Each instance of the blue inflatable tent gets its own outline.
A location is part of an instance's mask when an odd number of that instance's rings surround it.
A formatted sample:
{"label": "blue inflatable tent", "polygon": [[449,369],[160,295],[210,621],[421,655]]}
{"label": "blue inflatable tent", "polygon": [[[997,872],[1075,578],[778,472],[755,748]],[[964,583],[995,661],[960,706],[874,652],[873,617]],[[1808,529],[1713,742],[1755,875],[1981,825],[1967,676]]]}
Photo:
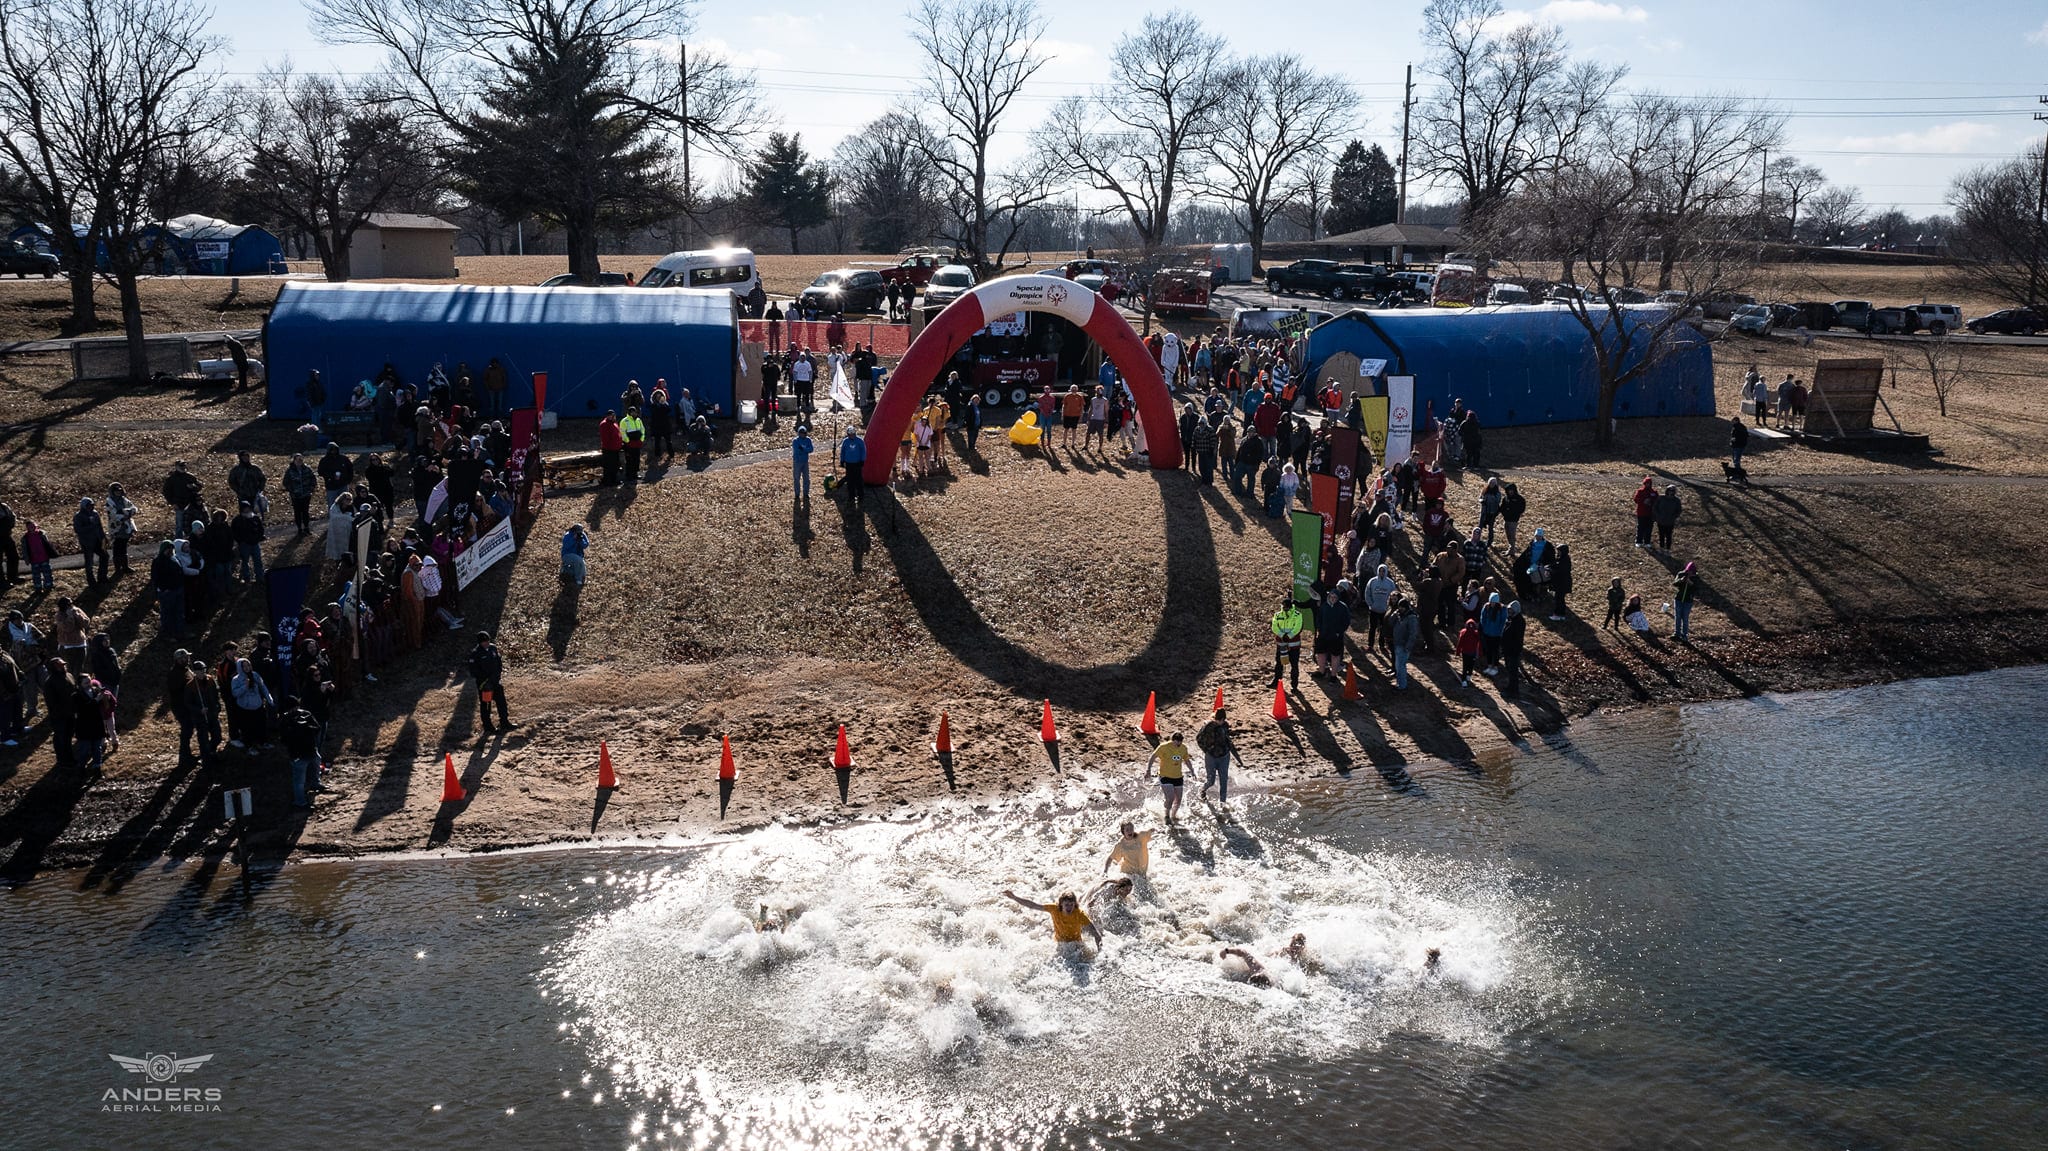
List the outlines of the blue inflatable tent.
{"label": "blue inflatable tent", "polygon": [[[1599,375],[1590,334],[1566,307],[1537,305],[1493,308],[1356,310],[1334,318],[1309,331],[1308,358],[1311,374],[1337,352],[1386,361],[1388,374],[1414,376],[1417,415],[1432,405],[1439,418],[1448,411],[1453,398],[1461,398],[1479,414],[1482,425],[1498,427],[1589,420],[1597,413]],[[1646,372],[1617,391],[1615,417],[1709,415],[1715,412],[1711,348],[1689,324],[1670,329],[1665,348]],[[1632,359],[1645,354],[1648,327],[1662,317],[1661,309],[1629,309]]]}
{"label": "blue inflatable tent", "polygon": [[281,245],[275,236],[259,226],[234,224],[194,213],[167,221],[159,230],[144,229],[145,240],[161,245],[163,266],[199,275],[259,275],[283,272],[285,265]]}
{"label": "blue inflatable tent", "polygon": [[724,290],[655,290],[636,287],[544,288],[514,286],[302,283],[285,282],[264,327],[271,418],[302,419],[309,413],[304,390],[309,372],[318,370],[327,395],[325,410],[342,409],[357,382],[374,378],[388,360],[405,380],[422,385],[437,362],[452,379],[464,362],[478,381],[493,356],[505,365],[509,377],[508,407],[531,405],[533,373],[547,373],[547,407],[564,417],[596,417],[614,407],[630,379],[650,394],[658,377],[718,404],[728,417],[735,411],[733,382],[739,350],[734,297]]}

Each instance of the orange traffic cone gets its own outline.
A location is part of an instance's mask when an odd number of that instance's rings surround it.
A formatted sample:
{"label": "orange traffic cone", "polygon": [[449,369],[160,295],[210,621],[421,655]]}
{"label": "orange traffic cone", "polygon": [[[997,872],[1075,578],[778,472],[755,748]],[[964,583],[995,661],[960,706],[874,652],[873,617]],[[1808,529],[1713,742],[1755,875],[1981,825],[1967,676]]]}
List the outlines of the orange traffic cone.
{"label": "orange traffic cone", "polygon": [[1148,696],[1146,707],[1139,728],[1142,735],[1158,735],[1158,727],[1156,713],[1156,692],[1150,692]]}
{"label": "orange traffic cone", "polygon": [[722,748],[721,761],[718,774],[720,816],[721,820],[725,817],[736,781],[736,770],[731,750],[729,736],[722,736]]}
{"label": "orange traffic cone", "polygon": [[1225,706],[1224,694],[1224,690],[1220,685],[1216,691],[1212,707],[1212,711],[1223,710]]}
{"label": "orange traffic cone", "polygon": [[841,724],[838,728],[837,740],[833,759],[833,763],[841,802],[845,803],[848,799],[852,761],[845,725]]}
{"label": "orange traffic cone", "polygon": [[447,754],[444,759],[444,790],[441,803],[459,803],[466,800],[466,793],[459,780],[452,762],[452,754]]}
{"label": "orange traffic cone", "polygon": [[1343,693],[1343,699],[1357,699],[1362,697],[1358,684],[1355,663],[1347,662],[1346,678]]}
{"label": "orange traffic cone", "polygon": [[936,738],[933,745],[934,754],[941,756],[948,755],[954,750],[950,736],[949,719],[948,714],[942,711],[940,719]]}
{"label": "orange traffic cone", "polygon": [[617,788],[617,783],[607,743],[601,740],[597,787],[603,790],[612,790]]}
{"label": "orange traffic cone", "polygon": [[1287,720],[1289,716],[1288,706],[1285,693],[1285,688],[1283,684],[1276,684],[1274,701],[1272,709],[1272,717],[1276,720]]}
{"label": "orange traffic cone", "polygon": [[1041,722],[1041,740],[1049,745],[1059,742],[1059,737],[1052,709],[1049,700],[1044,701]]}

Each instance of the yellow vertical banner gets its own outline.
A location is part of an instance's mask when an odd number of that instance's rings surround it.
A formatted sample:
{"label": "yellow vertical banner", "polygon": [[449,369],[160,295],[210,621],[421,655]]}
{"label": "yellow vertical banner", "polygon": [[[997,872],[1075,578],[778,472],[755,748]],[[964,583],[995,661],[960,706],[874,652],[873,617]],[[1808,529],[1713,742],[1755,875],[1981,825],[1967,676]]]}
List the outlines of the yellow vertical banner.
{"label": "yellow vertical banner", "polygon": [[1364,432],[1371,444],[1374,461],[1385,461],[1389,423],[1389,398],[1383,395],[1377,396],[1360,396],[1358,400]]}

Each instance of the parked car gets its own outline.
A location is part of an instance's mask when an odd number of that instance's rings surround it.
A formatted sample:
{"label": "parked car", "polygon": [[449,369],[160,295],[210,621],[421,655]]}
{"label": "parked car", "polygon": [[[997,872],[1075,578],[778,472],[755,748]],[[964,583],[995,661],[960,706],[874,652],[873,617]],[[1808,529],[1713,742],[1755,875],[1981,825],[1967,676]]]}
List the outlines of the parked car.
{"label": "parked car", "polygon": [[[565,273],[546,279],[537,286],[548,288],[583,286],[581,279],[573,274]],[[600,272],[597,286],[627,286],[633,283],[628,273],[614,272]]]}
{"label": "parked car", "polygon": [[1508,305],[1529,304],[1535,302],[1535,298],[1528,288],[1519,284],[1500,282],[1493,285],[1488,294],[1487,303],[1491,305]]}
{"label": "parked car", "polygon": [[933,252],[922,251],[906,254],[897,265],[882,268],[880,273],[885,282],[909,284],[914,287],[922,287],[928,283],[939,268],[946,266],[949,262],[946,256]]}
{"label": "parked car", "polygon": [[1426,301],[1429,297],[1434,281],[1433,273],[1414,271],[1393,272],[1394,289],[1409,298]]}
{"label": "parked car", "polygon": [[1910,333],[1920,330],[1920,316],[1911,307],[1880,307],[1870,311],[1864,330],[1867,335],[1899,334]]}
{"label": "parked car", "polygon": [[1267,268],[1265,275],[1267,291],[1272,294],[1328,294],[1339,281],[1339,264],[1335,261],[1319,259],[1303,259],[1284,266]]}
{"label": "parked car", "polygon": [[1773,308],[1766,305],[1750,304],[1737,307],[1729,319],[1729,327],[1733,331],[1760,336],[1767,335],[1777,322]]}
{"label": "parked car", "polygon": [[923,305],[927,308],[941,307],[954,301],[974,287],[976,282],[972,269],[965,265],[954,264],[941,267],[934,272],[927,283],[923,296]]}
{"label": "parked car", "polygon": [[1707,319],[1722,320],[1731,319],[1737,308],[1757,304],[1755,298],[1745,294],[1723,291],[1706,293],[1698,301]]}
{"label": "parked car", "polygon": [[1781,323],[1781,326],[1796,327],[1803,326],[1812,331],[1827,331],[1838,323],[1838,313],[1832,304],[1816,301],[1801,301],[1789,306],[1798,311],[1803,323]]}
{"label": "parked car", "polygon": [[715,249],[680,251],[668,254],[658,261],[641,280],[640,286],[648,288],[723,288],[744,299],[759,299],[763,293],[752,251],[744,248],[719,248]]}
{"label": "parked car", "polygon": [[1161,313],[1205,313],[1209,311],[1214,270],[1202,267],[1164,268],[1154,274],[1146,293],[1152,309]]}
{"label": "parked car", "polygon": [[1838,300],[1833,303],[1834,325],[1858,331],[1867,330],[1873,306],[1867,301],[1849,300]]}
{"label": "parked car", "polygon": [[1970,332],[1978,334],[2013,334],[2031,336],[2048,328],[2048,316],[2028,308],[2012,308],[2001,310],[1968,322],[1966,326]]}
{"label": "parked car", "polygon": [[1467,307],[1482,303],[1487,299],[1492,282],[1476,264],[1460,264],[1447,262],[1439,265],[1431,286],[1430,303],[1440,307]]}
{"label": "parked car", "polygon": [[881,311],[886,286],[881,273],[871,270],[842,268],[820,274],[800,293],[799,300],[807,306],[814,305],[821,314],[855,314]]}
{"label": "parked car", "polygon": [[1949,304],[1923,304],[1912,307],[1924,329],[1934,335],[1941,335],[1964,328],[1960,307]]}
{"label": "parked car", "polygon": [[1396,289],[1396,283],[1381,266],[1368,264],[1345,264],[1339,266],[1327,291],[1328,297],[1333,300],[1358,299],[1376,299]]}
{"label": "parked car", "polygon": [[1129,289],[1123,267],[1115,261],[1091,258],[1071,261],[1064,266],[1064,276],[1078,284],[1112,301],[1127,293]]}
{"label": "parked car", "polygon": [[10,240],[0,245],[0,274],[12,273],[21,279],[35,273],[48,280],[61,272],[61,263],[55,255],[38,250],[22,240]]}

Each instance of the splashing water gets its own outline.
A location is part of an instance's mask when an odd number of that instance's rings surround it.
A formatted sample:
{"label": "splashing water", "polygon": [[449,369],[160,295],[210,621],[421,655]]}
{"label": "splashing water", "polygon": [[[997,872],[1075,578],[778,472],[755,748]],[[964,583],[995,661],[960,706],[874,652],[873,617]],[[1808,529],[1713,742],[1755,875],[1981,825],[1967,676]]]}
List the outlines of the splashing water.
{"label": "splashing water", "polygon": [[[1565,982],[1506,875],[1482,865],[1352,850],[1287,832],[1294,804],[1257,795],[1238,801],[1243,824],[1217,824],[1197,807],[1183,827],[1154,834],[1150,875],[1138,878],[1129,900],[1094,904],[1102,949],[1054,945],[1048,918],[1000,897],[1004,887],[1049,903],[1063,890],[1087,898],[1098,882],[1120,815],[1039,800],[937,810],[919,822],[867,824],[829,831],[770,828],[645,877],[643,896],[588,925],[567,943],[545,982],[570,1009],[573,1030],[622,1091],[667,1106],[653,1130],[710,1142],[973,1146],[1043,1142],[1076,1121],[1131,1123],[1156,1112],[1222,1101],[1218,1087],[1269,1059],[1325,1060],[1375,1045],[1396,1031],[1484,1051],[1554,1009]],[[1240,947],[1259,957],[1273,985],[1257,987],[1221,948]],[[1297,931],[1308,936],[1307,970],[1278,954]],[[762,907],[780,930],[756,930]],[[1430,947],[1443,953],[1434,972],[1424,965]]]}

